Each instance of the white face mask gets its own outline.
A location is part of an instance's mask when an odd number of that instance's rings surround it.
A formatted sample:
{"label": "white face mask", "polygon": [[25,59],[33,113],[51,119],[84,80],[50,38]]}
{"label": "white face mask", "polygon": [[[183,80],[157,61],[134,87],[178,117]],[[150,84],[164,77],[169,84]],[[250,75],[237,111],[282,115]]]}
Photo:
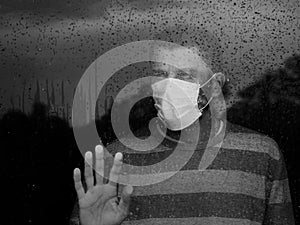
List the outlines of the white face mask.
{"label": "white face mask", "polygon": [[[202,109],[198,109],[198,101],[199,89],[208,83],[214,76],[214,75],[201,86],[199,84],[181,80],[173,78],[167,78],[153,84],[152,87],[153,92],[153,96],[156,102],[155,106],[158,108],[158,116],[165,124],[168,129],[176,131],[181,130],[189,126],[197,120],[202,114],[202,110],[208,105],[212,98],[208,102]],[[158,100],[162,101],[159,105],[157,101]]]}

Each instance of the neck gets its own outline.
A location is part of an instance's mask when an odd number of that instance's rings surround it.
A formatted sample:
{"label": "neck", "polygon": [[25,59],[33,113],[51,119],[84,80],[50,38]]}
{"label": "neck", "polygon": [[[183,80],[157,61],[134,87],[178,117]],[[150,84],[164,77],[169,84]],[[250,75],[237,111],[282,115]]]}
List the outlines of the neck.
{"label": "neck", "polygon": [[193,124],[186,128],[180,131],[177,131],[167,130],[166,136],[167,140],[169,138],[178,142],[187,143],[194,143],[196,142],[204,145],[208,142],[210,135],[213,137],[217,134],[220,128],[220,124],[221,124],[219,119],[212,117],[208,110],[204,113],[203,113],[202,117],[195,121]]}

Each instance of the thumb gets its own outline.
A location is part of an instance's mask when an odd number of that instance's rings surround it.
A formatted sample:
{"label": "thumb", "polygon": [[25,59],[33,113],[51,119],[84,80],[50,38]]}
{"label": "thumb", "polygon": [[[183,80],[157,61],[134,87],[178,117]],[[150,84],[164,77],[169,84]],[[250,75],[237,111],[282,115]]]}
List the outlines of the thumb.
{"label": "thumb", "polygon": [[123,190],[121,198],[119,205],[120,210],[126,215],[127,215],[129,211],[129,207],[131,198],[131,194],[133,193],[133,187],[129,185],[130,186],[125,186],[123,189]]}

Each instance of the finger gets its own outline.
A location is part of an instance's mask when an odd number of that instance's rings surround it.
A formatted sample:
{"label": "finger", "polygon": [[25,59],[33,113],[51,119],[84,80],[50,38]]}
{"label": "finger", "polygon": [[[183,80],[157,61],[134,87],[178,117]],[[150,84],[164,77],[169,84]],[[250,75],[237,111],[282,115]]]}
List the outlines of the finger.
{"label": "finger", "polygon": [[117,152],[114,159],[114,163],[110,173],[109,180],[109,184],[115,187],[116,187],[116,186],[118,179],[122,166],[122,160],[123,156],[122,153],[118,152],[118,154]]}
{"label": "finger", "polygon": [[101,145],[97,145],[95,149],[96,159],[96,183],[99,184],[103,184],[104,170],[104,157],[103,146]]}
{"label": "finger", "polygon": [[87,190],[90,190],[93,186],[94,181],[93,177],[92,162],[93,159],[92,152],[88,151],[87,153],[86,151],[85,158],[85,179],[87,186]]}
{"label": "finger", "polygon": [[74,174],[73,179],[74,177],[74,183],[75,187],[78,197],[79,200],[84,197],[85,194],[84,191],[81,180],[81,173],[79,168],[75,168],[74,170]]}
{"label": "finger", "polygon": [[125,186],[122,193],[121,199],[119,204],[119,208],[124,215],[127,215],[129,211],[129,210],[131,195],[133,192],[133,187],[131,186]]}

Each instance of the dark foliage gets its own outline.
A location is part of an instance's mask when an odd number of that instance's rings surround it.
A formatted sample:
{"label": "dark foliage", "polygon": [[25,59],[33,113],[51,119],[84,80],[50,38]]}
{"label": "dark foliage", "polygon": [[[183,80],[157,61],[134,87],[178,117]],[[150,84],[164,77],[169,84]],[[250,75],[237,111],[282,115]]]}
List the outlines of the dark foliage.
{"label": "dark foliage", "polygon": [[69,216],[72,210],[76,196],[73,184],[73,168],[76,166],[82,166],[82,159],[74,140],[72,130],[66,121],[54,116],[47,116],[45,106],[39,103],[34,105],[32,113],[28,116],[19,111],[8,111],[2,118],[0,122],[0,136],[1,152],[0,161],[1,174],[2,208],[4,213],[1,220],[1,224],[68,224]]}

